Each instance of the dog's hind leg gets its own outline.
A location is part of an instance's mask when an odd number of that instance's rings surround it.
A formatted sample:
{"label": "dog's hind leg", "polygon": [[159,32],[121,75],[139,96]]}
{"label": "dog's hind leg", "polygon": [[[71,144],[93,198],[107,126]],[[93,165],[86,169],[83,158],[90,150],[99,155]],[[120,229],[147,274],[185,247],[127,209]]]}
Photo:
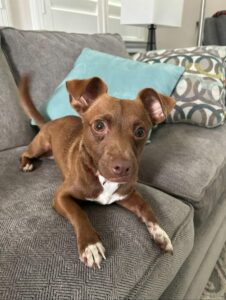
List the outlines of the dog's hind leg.
{"label": "dog's hind leg", "polygon": [[44,154],[49,152],[50,150],[51,152],[51,146],[49,137],[41,130],[35,137],[31,143],[28,146],[27,151],[23,152],[20,158],[20,164],[21,170],[25,172],[29,172],[33,170],[34,169],[34,165],[32,161],[35,158],[37,158]]}

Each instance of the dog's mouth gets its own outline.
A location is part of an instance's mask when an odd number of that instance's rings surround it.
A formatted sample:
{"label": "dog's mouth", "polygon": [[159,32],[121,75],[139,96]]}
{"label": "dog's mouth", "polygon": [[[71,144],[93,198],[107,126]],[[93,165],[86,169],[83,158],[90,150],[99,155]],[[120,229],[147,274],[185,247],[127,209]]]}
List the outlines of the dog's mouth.
{"label": "dog's mouth", "polygon": [[121,184],[125,184],[130,182],[131,178],[128,176],[113,177],[107,176],[102,175],[98,170],[96,174],[98,176],[102,183],[103,184],[107,183],[105,182],[107,181],[116,183]]}
{"label": "dog's mouth", "polygon": [[128,176],[124,176],[122,177],[115,177],[107,178],[108,181],[116,183],[123,184],[129,183],[130,179]]}

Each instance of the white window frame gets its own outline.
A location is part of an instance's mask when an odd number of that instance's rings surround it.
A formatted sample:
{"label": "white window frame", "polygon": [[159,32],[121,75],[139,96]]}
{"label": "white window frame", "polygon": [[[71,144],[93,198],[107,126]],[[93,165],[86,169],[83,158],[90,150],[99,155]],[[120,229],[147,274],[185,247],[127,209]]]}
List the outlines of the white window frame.
{"label": "white window frame", "polygon": [[[51,7],[51,0],[29,0],[30,4],[30,9],[32,24],[33,29],[38,30],[47,28],[43,22],[47,22],[48,28],[53,28],[52,20],[52,16],[47,14],[51,14],[51,9],[48,9],[48,6]],[[111,0],[90,0],[97,4],[97,33],[105,33],[109,32],[108,30],[109,26],[108,21],[109,23],[109,18],[114,18],[120,20],[120,16],[111,16],[108,14],[109,10],[109,6],[116,7],[120,7],[120,3],[115,3]],[[124,41],[140,42],[144,42],[146,38],[141,30],[137,29],[137,35],[133,35],[127,34],[123,36]],[[46,18],[43,17],[46,16]]]}

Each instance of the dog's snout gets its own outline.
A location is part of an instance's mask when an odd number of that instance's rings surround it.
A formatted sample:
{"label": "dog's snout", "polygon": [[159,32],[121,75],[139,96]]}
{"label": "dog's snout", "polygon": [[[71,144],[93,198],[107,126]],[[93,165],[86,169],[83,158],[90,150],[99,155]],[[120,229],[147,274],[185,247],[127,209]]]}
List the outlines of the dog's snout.
{"label": "dog's snout", "polygon": [[113,166],[112,169],[114,174],[121,177],[122,176],[128,176],[129,172],[131,168],[131,162],[129,161],[122,160],[118,160],[116,161],[115,161]]}

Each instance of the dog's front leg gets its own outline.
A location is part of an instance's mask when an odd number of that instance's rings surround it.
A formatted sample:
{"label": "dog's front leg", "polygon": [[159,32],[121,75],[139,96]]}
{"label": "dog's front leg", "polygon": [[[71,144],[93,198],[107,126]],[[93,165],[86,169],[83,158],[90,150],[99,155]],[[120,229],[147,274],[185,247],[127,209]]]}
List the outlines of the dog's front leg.
{"label": "dog's front leg", "polygon": [[103,258],[105,258],[105,250],[102,244],[98,235],[95,230],[92,226],[86,214],[76,202],[76,199],[72,196],[70,192],[64,183],[59,189],[56,194],[54,200],[53,206],[59,214],[65,217],[72,225],[76,234],[77,240],[77,244],[80,260],[90,267],[98,266],[100,269],[100,264]]}
{"label": "dog's front leg", "polygon": [[134,191],[129,197],[123,200],[117,201],[119,202],[116,203],[132,212],[140,218],[146,225],[149,232],[153,239],[160,248],[166,252],[173,254],[173,247],[171,242],[170,239],[167,234],[159,225],[150,206],[146,203],[140,194]]}

